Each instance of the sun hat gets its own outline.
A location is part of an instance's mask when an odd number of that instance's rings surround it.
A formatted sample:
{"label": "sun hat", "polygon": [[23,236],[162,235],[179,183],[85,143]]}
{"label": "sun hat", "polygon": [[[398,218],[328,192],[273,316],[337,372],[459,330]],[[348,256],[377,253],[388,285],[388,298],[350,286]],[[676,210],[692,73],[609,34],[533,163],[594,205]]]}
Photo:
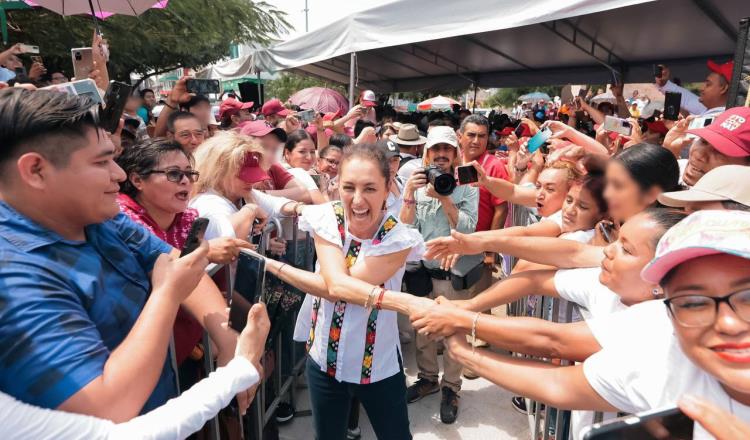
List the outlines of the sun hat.
{"label": "sun hat", "polygon": [[399,145],[421,145],[427,143],[427,138],[420,135],[416,125],[412,124],[403,124],[398,128],[398,133],[389,137],[389,140]]}
{"label": "sun hat", "polygon": [[683,207],[692,202],[731,201],[737,202],[750,207],[750,166],[732,165],[725,165],[713,169],[708,172],[690,189],[682,191],[666,192],[659,195],[658,199],[661,204],[672,207]]}

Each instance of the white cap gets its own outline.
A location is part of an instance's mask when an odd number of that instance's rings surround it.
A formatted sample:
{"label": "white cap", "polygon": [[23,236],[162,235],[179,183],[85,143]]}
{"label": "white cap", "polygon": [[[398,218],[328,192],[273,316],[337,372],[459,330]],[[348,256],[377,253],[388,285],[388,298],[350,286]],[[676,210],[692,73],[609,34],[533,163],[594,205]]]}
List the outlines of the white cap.
{"label": "white cap", "polygon": [[437,144],[444,143],[453,146],[454,148],[458,148],[458,143],[456,133],[452,127],[446,126],[435,126],[430,129],[428,133],[425,149],[428,149]]}
{"label": "white cap", "polygon": [[677,207],[683,207],[692,202],[733,201],[750,207],[750,167],[738,165],[724,165],[711,170],[701,177],[695,185],[689,190],[663,193],[658,196],[659,202],[666,206]]}

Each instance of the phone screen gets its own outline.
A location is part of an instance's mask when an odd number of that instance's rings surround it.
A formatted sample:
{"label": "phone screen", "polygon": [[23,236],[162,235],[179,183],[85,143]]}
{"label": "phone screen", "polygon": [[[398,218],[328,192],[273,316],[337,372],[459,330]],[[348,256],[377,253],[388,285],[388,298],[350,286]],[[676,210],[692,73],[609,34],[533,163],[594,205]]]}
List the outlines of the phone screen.
{"label": "phone screen", "polygon": [[520,122],[519,122],[514,131],[517,138],[521,138],[524,132],[524,122],[522,121]]}
{"label": "phone screen", "polygon": [[209,223],[208,219],[199,217],[195,219],[193,223],[180,255],[180,257],[187,255],[192,252],[200,246],[200,243],[203,239],[206,230]]}
{"label": "phone screen", "polygon": [[240,252],[237,261],[237,266],[236,275],[230,309],[229,323],[231,328],[239,332],[243,330],[247,322],[247,315],[253,304],[260,302],[266,302],[263,295],[265,270],[265,259],[261,256],[253,253],[245,252]]}
{"label": "phone screen", "polygon": [[527,149],[529,153],[533,153],[541,147],[550,137],[552,133],[549,127],[541,130],[536,134],[529,140],[527,145]]}
{"label": "phone screen", "polygon": [[605,440],[609,439],[628,440],[660,440],[664,439],[679,440],[686,440],[693,439],[694,421],[677,409],[673,409],[642,413],[598,424],[594,424],[589,432],[584,435],[584,440]]}
{"label": "phone screen", "polygon": [[190,93],[194,93],[200,95],[216,94],[221,93],[220,88],[220,84],[219,80],[201,79],[196,79],[192,78],[187,80],[186,85],[187,91]]}
{"label": "phone screen", "polygon": [[468,184],[478,182],[478,173],[474,166],[470,165],[466,165],[457,167],[458,180],[459,184]]}
{"label": "phone screen", "polygon": [[314,118],[315,114],[315,110],[304,110],[297,113],[297,115],[301,121],[306,122],[312,122]]}
{"label": "phone screen", "polygon": [[670,92],[666,92],[665,95],[664,111],[663,115],[664,119],[676,121],[679,115],[681,103],[681,93]]}
{"label": "phone screen", "polygon": [[132,90],[132,86],[120,82],[112,81],[109,86],[105,95],[103,108],[100,112],[100,126],[108,132],[113,134],[117,129],[122,115],[128,98]]}

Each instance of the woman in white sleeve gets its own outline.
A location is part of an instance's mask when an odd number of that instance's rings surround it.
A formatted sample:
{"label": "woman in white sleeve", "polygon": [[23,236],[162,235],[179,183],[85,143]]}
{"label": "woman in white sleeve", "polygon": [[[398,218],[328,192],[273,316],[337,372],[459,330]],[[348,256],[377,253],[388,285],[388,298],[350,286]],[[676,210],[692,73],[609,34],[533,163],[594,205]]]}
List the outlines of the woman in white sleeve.
{"label": "woman in white sleeve", "polygon": [[247,325],[239,337],[235,358],[225,366],[220,368],[179,396],[170,400],[162,406],[127,422],[116,424],[108,420],[90,416],[40,408],[23,403],[0,391],[0,420],[3,420],[2,432],[4,440],[23,440],[28,439],[47,440],[71,440],[75,439],[98,440],[120,440],[133,439],[170,440],[183,439],[199,429],[229,403],[238,392],[250,388],[259,382],[260,362],[270,325],[264,305],[258,304],[252,307],[248,314]]}
{"label": "woman in white sleeve", "polygon": [[259,182],[270,179],[266,171],[268,167],[262,146],[251,138],[234,132],[223,132],[206,141],[195,152],[196,170],[201,174],[194,186],[192,197],[189,206],[197,210],[201,216],[211,220],[204,238],[209,239],[217,237],[232,237],[247,238],[252,231],[254,220],[259,219],[260,223],[254,229],[259,229],[271,218],[294,215],[303,204],[281,197],[272,196],[252,188]]}
{"label": "woman in white sleeve", "polygon": [[351,397],[358,398],[366,411],[378,438],[393,440],[410,439],[405,380],[399,342],[396,312],[407,313],[432,305],[433,301],[399,292],[405,263],[420,259],[424,248],[421,234],[401,223],[385,209],[388,192],[389,168],[383,151],[376,146],[359,144],[345,153],[340,166],[340,201],[304,207],[299,227],[313,233],[318,259],[318,273],[307,272],[267,258],[266,269],[283,280],[308,293],[309,309],[300,313],[298,323],[308,330],[307,380],[309,385],[316,439],[345,440]]}

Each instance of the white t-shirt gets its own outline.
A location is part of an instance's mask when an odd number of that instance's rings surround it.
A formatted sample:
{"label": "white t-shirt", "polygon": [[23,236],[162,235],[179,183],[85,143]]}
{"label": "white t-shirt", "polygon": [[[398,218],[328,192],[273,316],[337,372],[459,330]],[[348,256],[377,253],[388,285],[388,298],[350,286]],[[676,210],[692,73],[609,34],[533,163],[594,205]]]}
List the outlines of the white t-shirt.
{"label": "white t-shirt", "polygon": [[[208,240],[219,237],[237,237],[229,217],[240,210],[225,197],[212,190],[210,190],[196,196],[190,201],[189,206],[197,210],[200,216],[210,219],[204,238]],[[283,197],[272,196],[256,190],[252,190],[253,196],[258,206],[266,212],[270,218],[277,218],[281,216],[281,210],[283,206],[292,201]]]}
{"label": "white t-shirt", "polygon": [[[372,357],[367,363],[369,372],[365,374],[365,357],[368,338],[367,334],[371,312],[363,307],[355,304],[345,304],[336,355],[335,379],[342,382],[355,383],[373,383],[390,377],[399,372],[399,341],[396,311],[380,310],[374,322],[375,327],[374,342],[371,349]],[[381,239],[364,239],[353,236],[346,230],[345,242],[341,250],[345,256],[353,239],[360,241],[361,247],[355,265],[360,264],[369,256],[380,256],[411,249],[406,261],[420,261],[425,250],[423,239],[417,230],[397,221],[396,217],[385,216],[384,224],[392,217],[396,223]],[[321,238],[337,245],[341,245],[341,238],[336,217],[331,203],[305,207],[299,222],[301,230],[313,232]],[[320,366],[322,371],[327,372],[328,345],[333,316],[338,304],[321,298],[315,326],[313,343],[309,350],[310,357]],[[294,340],[306,340],[312,324],[313,297],[307,295],[298,316]],[[383,284],[386,289],[400,291],[404,268],[402,267]],[[316,273],[320,265],[316,263]]]}
{"label": "white t-shirt", "polygon": [[561,228],[562,228],[562,212],[563,211],[559,210],[558,211],[551,215],[547,217],[543,217],[539,220],[541,221],[545,221],[545,220],[554,222],[556,224]]}
{"label": "white t-shirt", "polygon": [[590,229],[588,230],[581,230],[570,232],[564,233],[559,236],[559,238],[575,241],[586,244],[589,243],[595,234],[595,229]]}
{"label": "white t-shirt", "polygon": [[[705,399],[720,408],[735,415],[746,423],[750,423],[750,407],[731,399],[721,386],[718,380],[697,366],[685,355],[672,331],[664,331],[663,322],[659,320],[654,323],[641,318],[637,323],[641,328],[636,335],[613,346],[609,346],[585,360],[583,367],[587,381],[602,398],[623,412],[634,413],[666,407],[674,407],[684,394],[690,394]],[[696,422],[693,439],[706,439],[713,438]]]}
{"label": "white t-shirt", "polygon": [[555,288],[561,298],[578,304],[581,309],[581,313],[586,321],[594,317],[607,316],[617,311],[627,308],[620,300],[619,296],[599,282],[600,268],[580,268],[561,270],[557,271],[554,277]]}
{"label": "white t-shirt", "polygon": [[294,178],[300,181],[304,187],[308,190],[319,190],[319,188],[309,173],[309,172],[301,168],[287,168],[288,172],[293,175]]}

